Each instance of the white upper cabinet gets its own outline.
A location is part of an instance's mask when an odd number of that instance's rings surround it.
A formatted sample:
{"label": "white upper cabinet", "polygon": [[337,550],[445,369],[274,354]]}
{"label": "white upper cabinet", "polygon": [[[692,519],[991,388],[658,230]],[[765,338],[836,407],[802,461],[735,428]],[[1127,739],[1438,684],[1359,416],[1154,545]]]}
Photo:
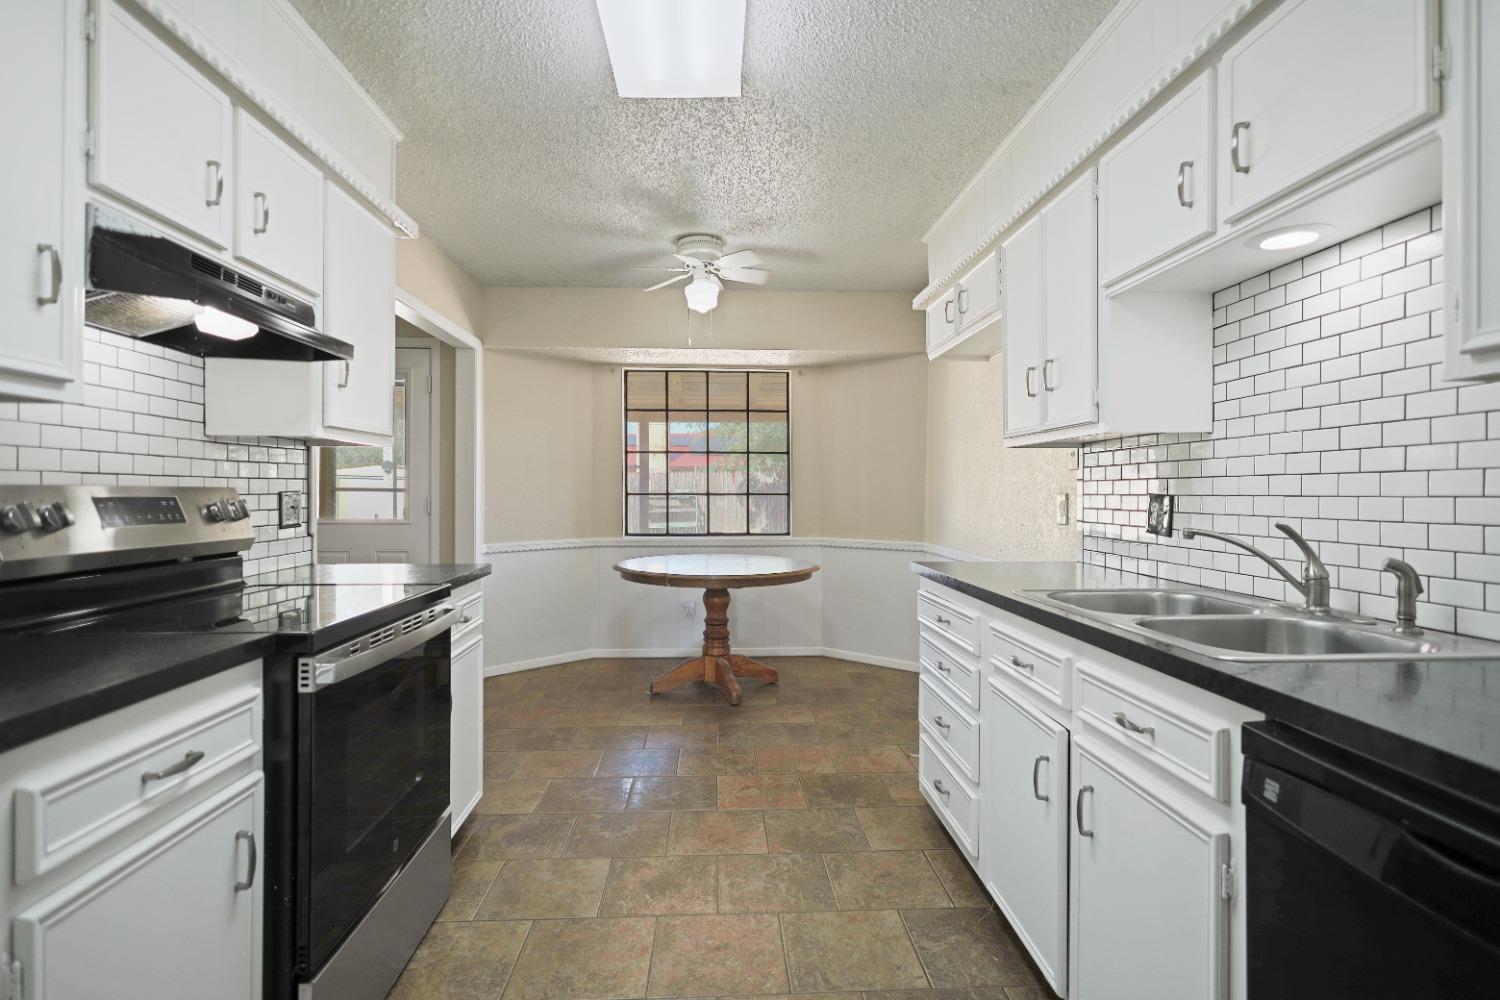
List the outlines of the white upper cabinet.
{"label": "white upper cabinet", "polygon": [[1211,139],[1214,109],[1210,68],[1105,155],[1099,165],[1099,210],[1100,278],[1105,285],[1159,259],[1215,231],[1215,216],[1213,211],[1215,179]]}
{"label": "white upper cabinet", "polygon": [[1074,734],[1071,863],[1072,952],[1071,993],[1072,1000],[1223,1000],[1228,990],[1229,903],[1222,890],[1225,866],[1230,862],[1228,825],[1202,816],[1191,805],[1135,769],[1117,765]]}
{"label": "white upper cabinet", "polygon": [[234,255],[315,293],[323,286],[323,202],[324,180],[321,172],[242,108],[236,111],[235,137],[238,156],[235,184]]}
{"label": "white upper cabinet", "polygon": [[1232,222],[1314,176],[1353,157],[1438,111],[1438,93],[1432,66],[1437,4],[1434,0],[1288,0],[1224,54],[1220,64],[1218,142],[1226,164],[1220,173],[1220,217]]}
{"label": "white upper cabinet", "polygon": [[1452,53],[1445,138],[1444,219],[1446,312],[1446,377],[1452,379],[1500,378],[1500,241],[1500,10],[1489,0],[1454,0],[1447,6],[1447,40]]}
{"label": "white upper cabinet", "polygon": [[7,30],[0,40],[0,103],[0,133],[6,137],[8,149],[3,155],[4,183],[0,185],[0,215],[5,221],[0,253],[0,395],[55,401],[76,399],[81,394],[82,214],[77,192],[82,122],[82,30],[77,3],[46,2],[6,6]]}
{"label": "white upper cabinet", "polygon": [[959,282],[957,297],[958,322],[960,334],[972,332],[997,319],[1000,312],[1000,287],[999,256],[997,251],[990,251]]}
{"label": "white upper cabinet", "polygon": [[388,225],[330,183],[327,191],[326,237],[328,252],[325,274],[324,333],[355,345],[355,355],[349,363],[323,363],[323,419],[325,427],[385,437],[393,433],[392,395],[395,370],[395,328],[394,315],[395,241]]}
{"label": "white upper cabinet", "polygon": [[1039,371],[1041,362],[1045,317],[1043,270],[1043,222],[1040,216],[1035,217],[1011,233],[1001,249],[1004,278],[1004,300],[1008,316],[1002,355],[1004,392],[1004,427],[1007,434],[1039,428],[1042,421]]}
{"label": "white upper cabinet", "polygon": [[93,151],[89,161],[89,182],[144,209],[219,248],[230,246],[233,138],[231,99],[152,33],[148,27],[111,0],[105,0],[99,5],[94,30],[90,99]]}
{"label": "white upper cabinet", "polygon": [[930,356],[939,348],[955,335],[957,328],[957,293],[955,289],[929,306],[925,312],[926,346]]}

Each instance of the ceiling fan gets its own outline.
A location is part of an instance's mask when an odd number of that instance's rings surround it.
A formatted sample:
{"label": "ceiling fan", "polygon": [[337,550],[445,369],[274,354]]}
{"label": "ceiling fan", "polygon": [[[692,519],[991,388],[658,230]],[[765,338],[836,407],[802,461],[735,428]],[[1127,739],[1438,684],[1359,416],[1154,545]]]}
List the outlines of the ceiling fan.
{"label": "ceiling fan", "polygon": [[641,270],[665,270],[675,272],[674,276],[644,290],[650,292],[687,280],[684,290],[688,308],[699,313],[707,313],[716,307],[719,293],[725,281],[762,285],[769,280],[772,271],[760,267],[761,259],[754,251],[746,249],[722,255],[724,243],[721,238],[707,234],[688,234],[677,238],[673,255],[682,264],[671,268],[635,268]]}

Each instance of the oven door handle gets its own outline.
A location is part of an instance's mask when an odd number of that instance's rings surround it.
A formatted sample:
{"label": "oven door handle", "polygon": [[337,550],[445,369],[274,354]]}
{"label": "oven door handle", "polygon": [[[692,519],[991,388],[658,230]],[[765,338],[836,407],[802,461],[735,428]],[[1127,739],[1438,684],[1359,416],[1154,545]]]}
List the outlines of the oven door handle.
{"label": "oven door handle", "polygon": [[342,656],[326,657],[307,657],[299,659],[298,690],[304,693],[318,690],[357,675],[387,662],[451,628],[461,614],[455,605],[443,605],[438,610],[437,617],[428,623],[374,647]]}

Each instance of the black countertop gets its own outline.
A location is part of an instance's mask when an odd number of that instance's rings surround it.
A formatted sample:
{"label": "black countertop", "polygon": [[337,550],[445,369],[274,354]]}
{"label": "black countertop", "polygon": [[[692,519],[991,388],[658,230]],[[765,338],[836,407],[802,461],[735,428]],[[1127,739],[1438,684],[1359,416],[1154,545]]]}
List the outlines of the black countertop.
{"label": "black countertop", "polygon": [[[1205,657],[1164,641],[1124,630],[1090,616],[1033,601],[1017,592],[1025,590],[1164,586],[1161,580],[1073,562],[914,562],[915,573],[984,602],[1216,694],[1472,798],[1494,809],[1500,801],[1500,659],[1443,661],[1231,662]],[[1173,589],[1203,590],[1172,583]]]}
{"label": "black countertop", "polygon": [[406,585],[423,585],[444,584],[456,589],[490,574],[493,568],[488,564],[447,564],[360,563],[356,564],[318,564],[290,570],[275,571],[248,578],[247,583],[253,586],[291,584]]}

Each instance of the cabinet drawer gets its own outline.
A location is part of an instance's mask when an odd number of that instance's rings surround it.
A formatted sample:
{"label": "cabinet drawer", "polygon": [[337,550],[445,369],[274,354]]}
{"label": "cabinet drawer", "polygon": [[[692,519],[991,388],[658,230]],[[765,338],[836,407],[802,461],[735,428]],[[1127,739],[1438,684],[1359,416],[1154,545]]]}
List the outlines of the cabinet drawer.
{"label": "cabinet drawer", "polygon": [[1070,707],[1068,676],[1069,657],[1060,651],[998,623],[992,622],[988,625],[989,638],[987,651],[990,664],[995,670],[1047,702],[1065,710]]}
{"label": "cabinet drawer", "polygon": [[979,653],[978,635],[978,616],[931,591],[921,589],[918,593],[918,619],[920,624],[939,633],[965,652],[977,657]]}
{"label": "cabinet drawer", "polygon": [[45,873],[217,775],[259,755],[262,738],[262,706],[259,688],[247,686],[221,698],[139,725],[102,744],[95,740],[79,752],[61,759],[18,784],[15,794],[15,877],[18,884]]}
{"label": "cabinet drawer", "polygon": [[949,832],[971,858],[978,859],[978,798],[925,735],[920,740],[920,766],[921,790]]}
{"label": "cabinet drawer", "polygon": [[460,612],[459,624],[454,627],[451,638],[452,648],[456,650],[477,634],[482,633],[483,621],[483,590],[476,590],[473,594],[454,595],[455,604]]}
{"label": "cabinet drawer", "polygon": [[1118,743],[1148,758],[1183,781],[1220,801],[1227,801],[1228,786],[1227,767],[1230,730],[1226,723],[1199,713],[1187,713],[1156,693],[1133,687],[1091,665],[1078,664],[1078,709],[1081,720]]}
{"label": "cabinet drawer", "polygon": [[979,723],[960,708],[930,680],[922,678],[919,684],[919,715],[922,731],[947,750],[956,768],[971,782],[978,784],[980,779],[979,762]]}
{"label": "cabinet drawer", "polygon": [[977,712],[980,704],[980,672],[976,661],[966,655],[958,653],[934,637],[924,632],[919,637],[919,665],[921,674],[936,681],[940,689],[948,690],[965,705]]}

